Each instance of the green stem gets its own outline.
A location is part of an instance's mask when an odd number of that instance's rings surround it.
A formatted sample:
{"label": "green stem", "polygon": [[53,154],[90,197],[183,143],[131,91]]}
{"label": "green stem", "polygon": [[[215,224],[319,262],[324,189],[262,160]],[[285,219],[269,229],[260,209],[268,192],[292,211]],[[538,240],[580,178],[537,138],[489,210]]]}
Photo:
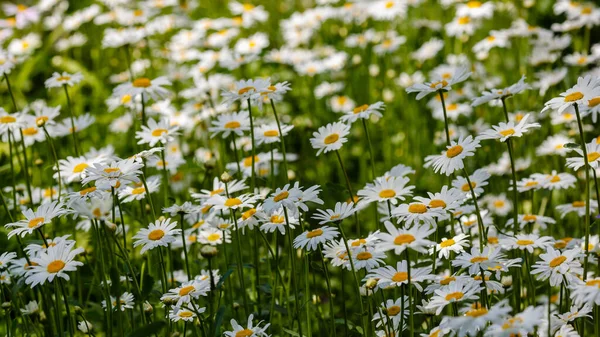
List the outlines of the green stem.
{"label": "green stem", "polygon": [[46,139],[50,147],[53,157],[57,172],[58,176],[58,185],[59,187],[58,200],[60,203],[60,199],[62,192],[62,180],[60,170],[57,153],[52,140],[45,126],[46,125],[42,125],[42,129],[45,133]]}
{"label": "green stem", "polygon": [[286,183],[289,182],[288,175],[288,170],[286,154],[286,148],[285,143],[284,136],[281,129],[280,123],[276,109],[274,103],[272,99],[270,99],[271,106],[273,111],[276,122],[277,125],[280,138],[282,153],[283,157],[284,175],[284,176]]}
{"label": "green stem", "polygon": [[445,128],[446,140],[447,145],[449,146],[451,145],[449,129],[449,125],[447,117],[446,104],[445,106],[444,92],[441,90],[439,90],[438,93],[441,101],[443,112]]}
{"label": "green stem", "polygon": [[255,174],[256,176],[255,169],[255,161],[256,157],[255,150],[256,152],[255,144],[255,140],[252,111],[250,98],[248,98],[247,101],[250,122],[251,144],[251,157],[252,155],[251,162],[251,193],[255,193],[255,178],[256,180]]}
{"label": "green stem", "polygon": [[240,282],[240,285],[243,297],[244,308],[244,312],[245,316],[248,316],[249,311],[247,295],[246,291],[245,282],[243,271],[243,264],[240,232],[236,218],[236,214],[235,210],[232,210],[231,215],[233,219],[235,228],[236,235],[237,255],[237,264],[238,274]]}
{"label": "green stem", "polygon": [[[22,129],[19,129],[21,138],[22,150],[23,148],[24,170],[25,178],[27,191],[29,196],[30,203],[33,204],[33,200],[31,186],[29,172],[29,163],[27,155],[27,151],[25,143]],[[52,185],[50,188],[52,195]]]}
{"label": "green stem", "polygon": [[79,156],[78,142],[76,134],[76,130],[74,120],[74,115],[72,109],[70,97],[68,91],[66,83],[65,85],[64,83],[63,88],[66,96],[69,115],[71,126],[71,132],[73,139],[74,144],[74,148],[76,156]]}
{"label": "green stem", "polygon": [[292,271],[291,279],[294,290],[295,303],[296,317],[298,325],[299,335],[303,337],[302,328],[302,323],[300,318],[299,299],[299,294],[296,276],[296,266],[295,259],[296,257],[294,253],[296,251],[293,247],[292,235],[293,236],[289,223],[289,220],[286,207],[283,207],[287,230],[286,235],[288,238],[289,247],[290,251],[290,256]]}
{"label": "green stem", "polygon": [[585,176],[586,180],[585,186],[586,194],[585,209],[586,207],[585,222],[585,249],[584,264],[583,281],[585,281],[587,277],[589,250],[590,222],[590,176],[589,172],[590,168],[589,164],[585,139],[581,118],[577,102],[573,104],[576,113],[580,137],[583,152]]}
{"label": "green stem", "polygon": [[[188,280],[191,280],[192,276],[189,265],[187,250],[186,237],[185,238],[184,214],[182,211],[180,215],[181,237],[182,235],[183,248],[184,256],[186,271],[188,278]],[[211,274],[211,279],[212,277],[212,273],[209,269],[209,274]]]}
{"label": "green stem", "polygon": [[372,175],[372,179],[375,179],[376,176],[375,171],[374,157],[373,152],[372,145],[368,128],[366,124],[366,120],[362,118],[362,123],[365,134],[368,142],[370,159],[370,163]]}

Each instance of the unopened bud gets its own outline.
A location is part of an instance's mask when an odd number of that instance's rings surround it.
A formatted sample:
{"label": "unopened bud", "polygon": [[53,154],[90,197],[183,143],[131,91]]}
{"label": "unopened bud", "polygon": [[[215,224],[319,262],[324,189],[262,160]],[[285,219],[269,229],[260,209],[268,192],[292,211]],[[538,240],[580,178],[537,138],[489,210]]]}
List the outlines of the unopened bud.
{"label": "unopened bud", "polygon": [[42,127],[46,124],[45,118],[38,118],[36,121],[36,125],[41,128]]}
{"label": "unopened bud", "polygon": [[206,245],[201,248],[201,255],[205,258],[211,258],[217,255],[218,254],[218,250],[217,248],[213,246]]}
{"label": "unopened bud", "polygon": [[43,159],[39,158],[35,160],[34,163],[36,166],[40,166],[44,164],[44,163]]}
{"label": "unopened bud", "polygon": [[220,181],[227,182],[231,180],[231,176],[227,173],[229,172],[224,172],[221,176],[220,178],[222,180]]}
{"label": "unopened bud", "polygon": [[143,309],[146,314],[150,314],[153,313],[153,306],[147,301],[146,300],[143,304]]}
{"label": "unopened bud", "polygon": [[240,308],[240,304],[238,302],[234,302],[233,305],[234,310],[238,310]]}
{"label": "unopened bud", "polygon": [[9,301],[5,302],[2,303],[2,307],[3,309],[7,309],[11,307],[11,302],[7,302]]}
{"label": "unopened bud", "polygon": [[512,284],[513,283],[512,276],[503,276],[501,280],[502,285],[505,287],[510,287]]}
{"label": "unopened bud", "polygon": [[374,278],[369,278],[371,279],[368,279],[365,285],[368,289],[373,289],[377,286],[378,280]]}

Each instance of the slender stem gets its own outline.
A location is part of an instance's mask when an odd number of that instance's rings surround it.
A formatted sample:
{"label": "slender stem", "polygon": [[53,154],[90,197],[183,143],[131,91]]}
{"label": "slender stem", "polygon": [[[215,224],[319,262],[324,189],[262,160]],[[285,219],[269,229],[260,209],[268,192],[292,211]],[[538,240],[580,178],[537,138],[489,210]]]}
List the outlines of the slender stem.
{"label": "slender stem", "polygon": [[251,157],[252,155],[251,162],[251,193],[255,193],[255,178],[256,180],[255,174],[256,176],[255,167],[255,161],[256,157],[255,150],[256,152],[255,143],[255,137],[254,132],[252,111],[251,106],[251,101],[248,97],[247,102],[250,122],[251,144]]}
{"label": "slender stem", "polygon": [[512,141],[509,137],[506,142],[508,149],[510,160],[513,186],[512,191],[514,208],[513,213],[513,229],[514,235],[518,234],[519,229],[518,218],[518,194],[517,183],[516,170],[513,150]]}
{"label": "slender stem", "polygon": [[59,187],[58,200],[60,203],[60,200],[62,192],[62,182],[59,163],[57,153],[53,143],[53,141],[48,132],[45,126],[46,125],[42,125],[42,129],[45,133],[46,139],[50,147],[53,157],[57,172],[58,176],[58,185]]}
{"label": "slender stem", "polygon": [[465,167],[463,170],[465,174],[465,178],[467,181],[475,207],[476,215],[478,222],[478,228],[480,233],[479,234],[480,252],[482,252],[484,247],[484,242],[485,230],[483,222],[477,200],[477,197],[474,191],[473,186],[470,180],[469,175]]}
{"label": "slender stem", "polygon": [[69,115],[71,126],[71,132],[73,139],[74,144],[74,148],[76,156],[79,156],[78,143],[77,137],[76,134],[76,130],[74,120],[74,115],[72,109],[70,97],[68,91],[66,83],[65,85],[64,83],[63,88],[66,96]]}
{"label": "slender stem", "polygon": [[[22,129],[19,129],[20,134],[21,138],[21,143],[23,152],[24,166],[24,172],[26,184],[27,191],[29,196],[30,203],[33,204],[33,198],[30,179],[29,170],[29,163],[27,155],[27,149],[24,141],[24,137]],[[50,186],[51,194],[52,196],[52,190],[52,186]]]}
{"label": "slender stem", "polygon": [[[407,286],[409,302],[409,336],[414,336],[414,320],[413,315],[414,317],[412,302],[412,297],[411,276],[410,255],[409,250],[407,247],[405,250],[406,261],[407,263],[407,279],[408,283]],[[403,315],[402,311],[400,314]]]}
{"label": "slender stem", "polygon": [[[356,206],[356,202],[354,198],[354,194],[352,190],[351,184],[344,164],[340,154],[338,150],[335,151],[335,152],[337,156],[340,166],[344,174],[344,176],[348,191],[350,195],[350,199],[352,203]],[[360,226],[358,218],[358,211],[353,214],[355,215],[357,234],[360,235]]]}
{"label": "slender stem", "polygon": [[330,311],[331,326],[333,334],[334,337],[336,336],[335,317],[334,312],[333,297],[329,275],[327,264],[325,263],[325,259],[322,250],[322,248],[319,244],[318,248],[319,250],[319,254],[321,258],[322,267],[324,271],[325,275],[326,283],[328,294],[328,296]]}
{"label": "slender stem", "polygon": [[286,207],[283,207],[287,230],[286,235],[288,238],[289,247],[290,251],[290,256],[292,271],[292,275],[290,276],[294,290],[295,304],[296,316],[298,325],[299,335],[303,337],[302,328],[302,323],[300,318],[299,299],[299,294],[296,276],[297,275],[296,270],[295,253],[294,255],[295,249],[293,248],[292,233],[289,223],[289,220]]}
{"label": "slender stem", "polygon": [[450,143],[449,123],[448,124],[447,114],[443,90],[439,90],[438,93],[441,101],[443,112],[445,128],[446,140],[447,145],[450,146],[451,142]]}
{"label": "slender stem", "polygon": [[236,214],[235,210],[232,210],[231,215],[233,219],[235,228],[236,235],[237,255],[237,266],[241,289],[243,297],[245,316],[247,316],[249,312],[248,302],[243,271],[243,264],[241,243],[241,239],[240,232],[237,221]]}
{"label": "slender stem", "polygon": [[241,168],[240,166],[240,162],[238,157],[238,153],[236,141],[236,134],[232,132],[232,140],[234,149],[233,149],[235,161],[237,166],[238,173],[243,179],[242,174]]}
{"label": "slender stem", "polygon": [[15,112],[18,111],[17,105],[16,102],[12,89],[9,78],[8,79],[8,75],[5,71],[4,76],[5,79],[7,84],[7,88],[9,92],[13,106]]}
{"label": "slender stem", "polygon": [[362,118],[362,123],[363,127],[368,143],[369,148],[370,162],[372,177],[372,179],[375,179],[376,175],[375,171],[374,156],[370,136],[367,125],[366,124],[366,120]]}
{"label": "slender stem", "polygon": [[[191,280],[192,276],[191,271],[190,273],[190,268],[188,259],[187,248],[185,233],[185,225],[184,227],[185,222],[184,218],[184,214],[182,211],[180,214],[180,220],[181,232],[183,247],[184,256],[186,271],[188,278],[188,280]],[[209,269],[209,274],[213,275],[212,274],[212,273]]]}
{"label": "slender stem", "polygon": [[57,277],[57,282],[58,282],[62,292],[65,306],[66,310],[67,320],[68,323],[70,336],[73,336],[74,332],[73,319],[71,315],[68,300],[67,293],[65,289],[64,285],[61,279]]}
{"label": "slender stem", "polygon": [[282,152],[283,158],[284,173],[284,177],[286,182],[289,182],[288,175],[288,170],[286,152],[286,148],[285,143],[284,136],[281,129],[280,123],[277,112],[275,107],[274,102],[271,98],[270,100],[271,106],[273,111],[276,122],[277,125],[280,138]]}
{"label": "slender stem", "polygon": [[143,91],[140,95],[141,99],[141,103],[142,107],[141,112],[142,124],[145,125],[146,125],[145,107],[145,103]]}
{"label": "slender stem", "polygon": [[583,281],[585,281],[587,277],[589,250],[590,222],[590,176],[589,172],[590,168],[588,160],[588,157],[583,127],[579,110],[577,102],[573,104],[576,113],[580,137],[582,149],[583,150],[584,166],[586,180],[585,184],[586,196],[585,204],[586,208],[585,221],[585,225],[584,229],[585,233],[585,249],[584,264]]}
{"label": "slender stem", "polygon": [[[164,202],[165,208],[167,204],[168,206],[168,197],[169,191],[168,184],[168,180],[167,163],[165,157],[165,150],[164,147],[161,151],[161,157],[163,169],[162,168],[163,182],[163,190]],[[149,190],[145,191],[149,194]]]}
{"label": "slender stem", "polygon": [[[9,159],[11,174],[12,181],[13,208],[16,212],[18,208],[16,193],[16,178],[14,169],[13,154],[13,150],[12,133],[9,129],[8,131],[9,153],[10,158]],[[30,203],[32,202],[30,199]]]}

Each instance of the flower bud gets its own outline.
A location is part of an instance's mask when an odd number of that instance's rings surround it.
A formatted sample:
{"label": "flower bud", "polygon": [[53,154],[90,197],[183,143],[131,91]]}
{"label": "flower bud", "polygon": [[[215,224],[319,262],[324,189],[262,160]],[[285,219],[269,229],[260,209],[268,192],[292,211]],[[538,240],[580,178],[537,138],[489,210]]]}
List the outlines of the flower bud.
{"label": "flower bud", "polygon": [[211,258],[217,255],[218,254],[218,250],[217,248],[213,246],[206,245],[202,247],[200,252],[203,257],[206,258]]}

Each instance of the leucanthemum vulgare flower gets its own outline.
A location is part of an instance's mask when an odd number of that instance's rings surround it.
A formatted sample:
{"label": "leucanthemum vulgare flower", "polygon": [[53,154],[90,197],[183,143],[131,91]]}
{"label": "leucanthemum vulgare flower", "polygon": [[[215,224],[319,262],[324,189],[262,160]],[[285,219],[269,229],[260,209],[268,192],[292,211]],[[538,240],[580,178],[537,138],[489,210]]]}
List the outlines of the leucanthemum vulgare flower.
{"label": "leucanthemum vulgare flower", "polygon": [[481,252],[478,247],[472,247],[470,252],[464,251],[455,258],[452,262],[453,267],[468,268],[469,274],[472,275],[476,275],[480,273],[480,270],[487,270],[490,268],[494,268],[502,261],[503,257],[499,249],[495,249],[485,246]]}
{"label": "leucanthemum vulgare flower", "polygon": [[244,131],[248,131],[250,128],[250,123],[249,114],[248,110],[242,110],[237,112],[221,114],[216,117],[216,119],[211,122],[212,126],[208,128],[211,133],[211,138],[221,134],[222,138],[227,138],[233,133],[240,137],[244,135]]}
{"label": "leucanthemum vulgare flower", "polygon": [[600,276],[595,278],[588,279],[584,283],[583,281],[575,282],[570,285],[571,293],[571,297],[576,305],[600,305]]}
{"label": "leucanthemum vulgare flower", "polygon": [[304,232],[298,236],[294,239],[294,248],[299,249],[305,249],[308,251],[312,251],[317,250],[318,246],[332,240],[340,234],[335,228],[327,226],[322,227],[312,230],[308,230]]}
{"label": "leucanthemum vulgare flower", "polygon": [[589,100],[593,99],[596,97],[600,96],[600,86],[598,86],[598,79],[591,76],[590,74],[584,77],[579,77],[576,85],[564,92],[558,97],[553,98],[544,104],[546,105],[542,111],[543,112],[550,109],[555,110],[559,113],[562,113],[575,104],[583,108],[588,105]]}
{"label": "leucanthemum vulgare flower", "polygon": [[39,256],[30,258],[31,264],[25,275],[25,283],[31,286],[32,288],[39,284],[43,285],[46,281],[53,282],[56,277],[60,277],[68,281],[70,278],[66,272],[76,271],[78,267],[83,265],[83,262],[75,261],[75,257],[83,252],[84,248],[79,248],[73,249],[73,244],[65,240],[60,242],[53,246],[50,246],[45,252],[41,252]]}
{"label": "leucanthemum vulgare flower", "polygon": [[445,327],[450,329],[456,333],[460,337],[468,336],[475,337],[488,326],[489,322],[498,322],[507,318],[512,309],[507,299],[504,299],[492,306],[488,309],[477,302],[475,306],[469,306],[462,316],[454,317],[449,317],[443,325]]}
{"label": "leucanthemum vulgare flower", "polygon": [[210,205],[216,210],[233,210],[247,208],[253,208],[253,204],[258,200],[258,196],[250,194],[245,194],[234,197],[232,196],[228,197],[217,194],[207,200],[205,204]]}
{"label": "leucanthemum vulgare flower", "polygon": [[382,241],[378,246],[381,250],[386,251],[393,250],[396,255],[401,254],[404,250],[409,248],[418,252],[426,253],[428,248],[434,243],[426,238],[436,230],[428,225],[416,224],[409,228],[396,228],[389,220],[384,223],[388,233],[382,232],[376,236]]}
{"label": "leucanthemum vulgare flower", "polygon": [[197,241],[202,244],[215,246],[223,244],[223,242],[230,243],[231,241],[231,235],[227,235],[228,231],[221,229],[213,227],[207,227],[199,230],[197,237]]}
{"label": "leucanthemum vulgare flower", "polygon": [[[266,144],[270,144],[278,142],[281,140],[277,124],[275,123],[269,123],[255,127],[254,134],[255,132],[256,145]],[[293,125],[288,125],[280,123],[282,135],[285,137],[294,127]]]}
{"label": "leucanthemum vulgare flower", "polygon": [[140,182],[138,176],[142,174],[141,167],[142,169],[143,164],[137,162],[133,159],[127,159],[123,160],[115,161],[107,164],[103,163],[96,163],[92,166],[85,168],[87,176],[82,181],[82,185],[85,185],[91,182],[95,182],[95,186],[99,189],[108,190],[112,188],[118,189],[124,187],[126,183],[136,183]]}
{"label": "leucanthemum vulgare flower", "polygon": [[342,96],[335,96],[331,97],[328,101],[330,107],[333,112],[339,113],[343,113],[350,110],[355,109],[353,108],[357,105],[356,104],[352,99],[344,95],[340,95]]}
{"label": "leucanthemum vulgare flower", "polygon": [[[533,214],[518,214],[518,220],[519,228],[523,229],[527,226],[532,226],[532,228],[538,227],[542,229],[546,229],[548,224],[553,224],[557,222],[553,218],[545,216]],[[509,228],[513,228],[514,219],[508,219],[506,226]]]}
{"label": "leucanthemum vulgare flower", "polygon": [[531,86],[525,82],[526,77],[523,75],[520,80],[516,83],[508,87],[501,89],[492,89],[489,91],[484,91],[480,97],[475,98],[472,102],[472,106],[478,106],[482,104],[487,103],[493,100],[501,99],[505,99],[509,97],[531,88]]}
{"label": "leucanthemum vulgare flower", "polygon": [[135,98],[139,95],[142,95],[144,100],[151,98],[155,100],[166,97],[170,91],[164,88],[164,86],[170,86],[171,82],[163,75],[152,80],[146,77],[140,77],[135,79],[131,82],[124,83],[117,86],[113,91],[113,96],[121,97],[128,95]]}
{"label": "leucanthemum vulgare flower", "polygon": [[22,212],[25,219],[16,222],[5,224],[6,229],[12,229],[8,234],[8,239],[15,235],[19,235],[23,237],[28,234],[32,234],[37,229],[43,226],[43,225],[51,223],[53,219],[69,213],[69,211],[63,207],[65,206],[62,202],[56,201],[48,202],[41,205],[34,211],[30,208]]}
{"label": "leucanthemum vulgare flower", "polygon": [[427,205],[420,202],[413,202],[409,204],[401,204],[391,210],[391,215],[398,218],[398,223],[404,223],[404,225],[409,226],[413,224],[418,224],[423,223],[433,227],[436,227],[436,221],[442,217],[446,217],[446,213],[443,209],[439,208],[428,207]]}
{"label": "leucanthemum vulgare flower", "polygon": [[[81,181],[86,175],[85,169],[97,162],[102,162],[102,160],[94,159],[89,159],[83,156],[75,157],[69,156],[65,159],[61,159],[58,161],[60,174],[61,179],[67,183],[71,183],[77,181]],[[58,179],[58,173],[55,173],[53,177]]]}
{"label": "leucanthemum vulgare flower", "polygon": [[400,297],[395,300],[391,299],[387,299],[384,303],[381,303],[377,311],[373,316],[373,321],[377,322],[376,327],[383,327],[388,330],[388,320],[391,320],[391,326],[394,331],[398,331],[399,329],[404,330],[407,326],[400,327],[400,323],[403,319],[405,323],[409,315],[409,310],[410,310],[408,297],[404,296],[405,297]]}
{"label": "leucanthemum vulgare flower", "polygon": [[448,285],[434,291],[434,295],[427,306],[427,308],[436,310],[436,315],[439,315],[446,306],[453,303],[476,300],[479,299],[478,292],[484,288],[473,282],[468,282],[456,281],[448,284]]}
{"label": "leucanthemum vulgare flower", "polygon": [[366,104],[356,107],[353,109],[345,112],[340,118],[341,121],[350,124],[355,122],[359,119],[369,119],[373,115],[379,117],[383,116],[381,112],[385,107],[385,104],[380,101],[372,104]]}
{"label": "leucanthemum vulgare flower", "polygon": [[48,248],[59,244],[66,241],[66,245],[75,245],[76,241],[72,240],[69,240],[70,235],[65,235],[60,237],[56,237],[52,239],[48,239],[42,244],[31,243],[27,245],[24,249],[28,256],[33,257],[37,257],[43,252],[47,251]]}
{"label": "leucanthemum vulgare flower", "polygon": [[488,181],[491,175],[484,169],[476,169],[469,177],[470,183],[470,187],[465,177],[459,176],[455,179],[452,182],[453,187],[462,192],[465,193],[467,197],[472,197],[471,192],[472,188],[476,195],[480,195],[484,192],[483,187],[488,185]]}
{"label": "leucanthemum vulgare flower", "polygon": [[[204,189],[200,190],[200,193],[192,193],[191,197],[199,201],[204,201],[209,199],[215,195],[219,195],[223,196],[226,194],[225,183],[221,181],[217,176],[213,180],[213,185],[212,190],[208,190]],[[240,180],[231,180],[227,182],[227,193],[231,194],[247,189],[248,187],[245,183],[245,178]]]}
{"label": "leucanthemum vulgare flower", "polygon": [[[437,244],[436,248],[438,253],[438,257],[448,259],[450,258],[450,253],[453,252],[456,254],[463,252],[466,247],[470,244],[468,240],[469,235],[463,233],[459,233],[451,238],[442,238],[441,242]],[[430,249],[429,252],[433,254],[434,249]]]}
{"label": "leucanthemum vulgare flower", "polygon": [[526,336],[535,332],[537,326],[542,324],[545,313],[545,309],[541,306],[537,307],[529,306],[524,311],[513,316],[506,317],[503,321],[493,322],[493,324],[489,326],[486,332],[486,336],[494,337],[517,336]]}
{"label": "leucanthemum vulgare flower", "polygon": [[504,143],[507,139],[515,137],[521,137],[531,129],[541,127],[540,123],[527,123],[527,119],[529,118],[529,113],[523,117],[519,123],[515,125],[515,121],[510,121],[507,123],[501,122],[496,126],[492,126],[492,129],[487,130],[481,133],[477,138],[482,140],[491,139],[497,139]]}
{"label": "leucanthemum vulgare flower", "polygon": [[[384,263],[386,255],[383,251],[377,248],[370,246],[365,245],[360,247],[354,247],[350,248],[351,256],[353,260],[355,270],[365,269],[367,271],[377,267]],[[346,269],[351,269],[351,265],[349,263],[345,265]]]}
{"label": "leucanthemum vulgare flower", "polygon": [[210,284],[208,280],[198,280],[194,279],[183,283],[178,287],[170,290],[160,298],[162,302],[166,299],[170,299],[176,302],[175,306],[180,307],[185,304],[189,304],[192,300],[197,299],[201,296],[206,296],[210,290]]}
{"label": "leucanthemum vulgare flower", "polygon": [[[587,157],[588,165],[592,168],[597,170],[600,165],[600,144],[597,140],[593,140],[589,143],[585,144],[587,153]],[[583,150],[578,147],[573,149],[579,156],[577,157],[571,157],[567,158],[567,167],[573,168],[574,170],[578,170],[585,165],[585,161],[583,157]]]}
{"label": "leucanthemum vulgare flower", "polygon": [[[192,322],[196,319],[196,315],[193,311],[175,306],[169,311],[169,319],[174,322],[178,322],[178,321],[182,320],[186,322]],[[205,312],[207,308],[203,307],[202,308],[198,308],[198,312],[201,313]]]}
{"label": "leucanthemum vulgare flower", "polygon": [[258,79],[254,80],[250,79],[248,80],[241,80],[234,83],[233,88],[229,90],[223,89],[221,94],[223,98],[223,104],[230,106],[236,101],[240,101],[240,104],[244,104],[248,100],[250,100],[251,104],[256,102],[260,99],[261,93],[266,92],[271,84],[269,79]]}
{"label": "leucanthemum vulgare flower", "polygon": [[79,83],[83,79],[83,75],[80,73],[71,74],[64,72],[61,74],[55,71],[50,78],[45,81],[46,88],[50,88],[61,87],[65,85],[72,86]]}
{"label": "leucanthemum vulgare flower", "polygon": [[300,188],[296,186],[290,186],[290,184],[286,184],[282,189],[278,187],[270,197],[265,199],[263,203],[263,208],[265,212],[270,213],[282,207],[284,207],[289,210],[294,214],[298,213],[298,208],[297,203],[302,195],[302,192]]}
{"label": "leucanthemum vulgare flower", "polygon": [[169,243],[175,242],[180,234],[181,229],[176,229],[177,225],[176,221],[172,222],[169,218],[162,220],[157,220],[153,223],[150,223],[148,227],[140,229],[133,239],[135,239],[133,246],[136,247],[141,245],[143,246],[140,253],[143,254],[147,251],[160,246],[167,247]]}
{"label": "leucanthemum vulgare flower", "polygon": [[[369,279],[372,278],[377,280],[377,287],[381,289],[386,289],[396,287],[400,287],[401,285],[408,284],[408,269],[407,260],[398,261],[395,268],[391,266],[385,266],[370,270],[365,279]],[[431,269],[427,268],[417,268],[411,267],[410,281],[421,293],[423,290],[420,283],[433,278],[430,273]]]}
{"label": "leucanthemum vulgare flower", "polygon": [[157,123],[153,118],[149,118],[146,125],[141,125],[142,131],[136,131],[136,139],[139,139],[138,144],[147,144],[151,147],[154,147],[158,142],[164,145],[175,140],[175,136],[179,134],[179,127],[171,125],[166,119],[162,119]]}
{"label": "leucanthemum vulgare flower", "polygon": [[269,85],[265,90],[261,92],[258,101],[257,99],[258,106],[262,109],[264,105],[269,103],[269,101],[278,102],[283,100],[283,96],[289,91],[291,90],[291,85],[286,81],[284,82],[280,82],[273,85]]}
{"label": "leucanthemum vulgare flower", "polygon": [[544,174],[534,173],[530,177],[540,182],[541,186],[545,189],[552,190],[569,189],[575,186],[577,179],[576,177],[568,173],[559,173],[554,170],[549,174]]}
{"label": "leucanthemum vulgare flower", "polygon": [[439,218],[441,220],[448,218],[450,215],[447,213],[451,213],[462,204],[465,199],[464,194],[455,188],[450,188],[446,185],[444,185],[440,192],[433,193],[427,192],[428,197],[414,197],[415,200],[427,205],[428,208],[434,209],[438,209],[443,211],[443,215],[440,215]]}
{"label": "leucanthemum vulgare flower", "polygon": [[136,200],[140,200],[145,199],[148,193],[152,194],[159,191],[161,183],[160,178],[157,176],[147,178],[146,185],[148,188],[148,192],[142,182],[131,185],[132,186],[128,185],[121,189],[120,189],[118,194],[123,203],[128,203]]}
{"label": "leucanthemum vulgare flower", "polygon": [[311,144],[314,149],[318,149],[317,156],[324,152],[325,153],[332,151],[339,150],[347,140],[346,136],[349,134],[350,126],[341,122],[335,122],[319,128],[318,131],[313,133],[313,138],[310,139]]}
{"label": "leucanthemum vulgare flower", "polygon": [[313,214],[312,219],[319,220],[319,224],[323,225],[322,224],[341,221],[346,218],[351,216],[356,210],[353,203],[341,202],[337,202],[334,207],[334,209],[328,209],[324,210],[320,209],[317,209],[315,214]]}
{"label": "leucanthemum vulgare flower", "polygon": [[[118,299],[119,303],[117,303],[117,298],[110,296],[110,301],[111,301],[110,305],[112,310],[118,310],[119,307],[121,311],[125,311],[127,309],[133,309],[135,302],[135,298],[133,294],[128,292],[124,292]],[[107,304],[104,299],[101,303],[104,310],[107,311]]]}
{"label": "leucanthemum vulgare flower", "polygon": [[456,171],[464,168],[463,160],[467,157],[473,156],[476,148],[480,147],[479,141],[471,136],[464,138],[462,136],[456,141],[451,141],[451,145],[447,146],[447,150],[443,151],[440,155],[430,155],[426,157],[424,167],[432,167],[436,173],[444,174],[448,176]]}
{"label": "leucanthemum vulgare flower", "polygon": [[429,94],[434,93],[440,91],[447,91],[451,90],[452,85],[465,81],[471,74],[467,66],[459,66],[453,74],[444,74],[437,78],[433,78],[431,82],[426,82],[423,84],[415,84],[407,88],[406,91],[408,93],[418,92],[416,99],[419,100]]}
{"label": "leucanthemum vulgare flower", "polygon": [[561,252],[548,245],[546,253],[539,254],[541,261],[537,261],[532,267],[531,275],[536,275],[536,279],[543,281],[550,279],[550,284],[553,286],[557,286],[565,282],[569,285],[576,283],[579,279],[578,277],[584,273],[580,263],[577,259],[581,253],[581,249],[578,247]]}
{"label": "leucanthemum vulgare flower", "polygon": [[8,268],[9,264],[11,264],[13,261],[17,256],[18,255],[14,252],[5,252],[0,255],[0,270],[4,270],[4,269]]}
{"label": "leucanthemum vulgare flower", "polygon": [[380,177],[375,179],[374,183],[368,183],[365,188],[358,191],[357,195],[361,198],[359,202],[362,205],[374,202],[386,202],[388,201],[395,206],[399,200],[405,200],[405,197],[410,196],[415,186],[407,186],[410,179],[406,177],[397,177],[391,176],[389,177]]}
{"label": "leucanthemum vulgare flower", "polygon": [[[545,249],[553,244],[554,238],[547,236],[541,236],[534,234],[518,234],[514,237],[508,236],[500,238],[499,242],[503,249],[508,250],[518,249],[521,250],[527,250],[531,254],[537,248],[545,250]],[[507,227],[509,226],[507,223]]]}
{"label": "leucanthemum vulgare flower", "polygon": [[[556,206],[556,210],[561,214],[561,218],[564,218],[568,214],[573,212],[577,214],[577,216],[581,217],[585,216],[586,212],[586,201],[577,200],[571,203],[563,204]],[[590,200],[590,213],[594,213],[598,208],[598,201],[594,200]]]}
{"label": "leucanthemum vulgare flower", "polygon": [[272,233],[278,230],[281,235],[285,235],[288,226],[292,231],[299,222],[299,219],[293,213],[288,215],[288,220],[286,224],[285,214],[282,206],[281,208],[280,208],[268,213],[259,214],[259,222],[261,223],[260,230],[266,233]]}
{"label": "leucanthemum vulgare flower", "polygon": [[248,323],[246,328],[237,323],[235,319],[230,320],[232,327],[233,331],[225,331],[223,335],[230,337],[242,337],[240,336],[249,337],[267,337],[269,336],[266,331],[270,325],[269,323],[262,327],[261,328],[262,321],[254,325],[253,321],[254,315],[250,314],[247,321]]}

